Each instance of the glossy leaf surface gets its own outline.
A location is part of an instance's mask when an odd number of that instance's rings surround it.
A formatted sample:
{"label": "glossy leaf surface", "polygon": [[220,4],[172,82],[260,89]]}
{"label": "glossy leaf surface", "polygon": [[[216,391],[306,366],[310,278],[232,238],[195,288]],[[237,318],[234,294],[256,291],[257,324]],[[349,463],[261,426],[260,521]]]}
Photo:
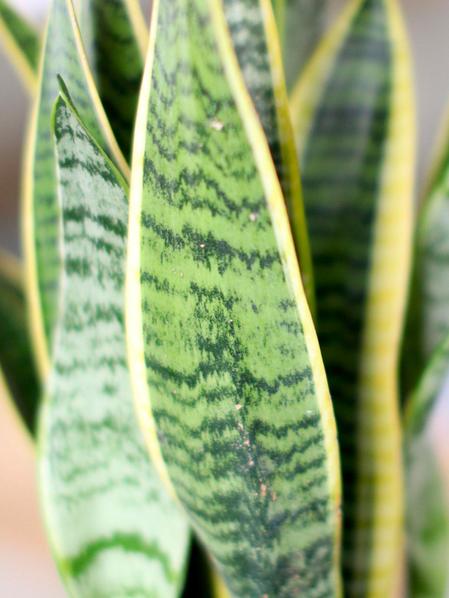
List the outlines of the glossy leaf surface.
{"label": "glossy leaf surface", "polygon": [[30,347],[31,343],[28,332],[26,316],[26,307],[22,285],[22,271],[15,258],[0,252],[0,365],[8,390],[17,410],[30,433],[34,436],[40,394],[37,374]]}
{"label": "glossy leaf surface", "polygon": [[281,49],[272,8],[269,0],[223,0],[225,14],[244,79],[262,124],[280,181],[288,211],[307,299],[313,314],[315,305],[311,259],[307,227],[305,220],[299,169],[299,164],[289,110],[287,93],[284,76]]}
{"label": "glossy leaf surface", "polygon": [[82,0],[79,12],[81,29],[87,52],[101,100],[124,155],[128,157],[130,153],[135,115],[143,67],[143,58],[147,43],[145,25],[137,0]]}
{"label": "glossy leaf surface", "polygon": [[432,432],[432,421],[440,402],[448,400],[449,348],[449,336],[434,352],[430,362],[408,404],[406,413],[405,444],[407,515],[407,546],[409,581],[409,594],[414,598],[437,598],[446,595],[449,584],[449,503],[448,480],[444,478],[442,465],[439,461],[436,448],[436,440]]}
{"label": "glossy leaf surface", "polygon": [[318,334],[337,418],[344,476],[344,576],[347,596],[391,596],[397,585],[397,565],[402,555],[402,520],[403,516],[401,434],[399,421],[397,365],[410,262],[413,201],[415,122],[408,47],[398,4],[395,0],[356,0],[349,3],[341,17],[318,49],[292,97],[292,110],[301,156],[305,204],[310,233],[316,284]]}
{"label": "glossy leaf surface", "polygon": [[39,56],[40,42],[38,32],[19,14],[5,0],[0,0],[0,39],[4,44],[12,62],[16,65],[25,85],[30,91],[34,91],[37,80],[37,72]]}
{"label": "glossy leaf surface", "polygon": [[128,208],[126,187],[121,176],[82,124],[65,96],[56,103],[54,122],[58,164],[59,199],[61,203],[63,267],[61,273],[61,316],[56,330],[52,365],[40,429],[40,477],[45,517],[52,549],[70,595],[96,598],[100,596],[144,596],[177,597],[182,583],[189,536],[186,519],[165,492],[149,459],[134,415],[125,349],[123,289]]}
{"label": "glossy leaf surface", "polygon": [[25,197],[23,229],[26,264],[27,290],[35,349],[42,376],[48,369],[48,355],[57,313],[58,289],[57,281],[60,264],[58,241],[58,214],[53,154],[53,145],[50,127],[51,110],[59,91],[58,75],[70,82],[72,96],[86,125],[104,149],[108,149],[123,172],[127,167],[118,147],[97,94],[84,52],[71,0],[52,0],[44,45],[44,54],[40,77],[40,86],[27,146],[27,160],[24,185]]}
{"label": "glossy leaf surface", "polygon": [[137,121],[131,192],[127,279],[127,321],[128,351],[137,406],[149,449],[167,483],[172,484],[196,531],[212,555],[234,596],[329,596],[338,595],[339,468],[335,426],[324,370],[303,288],[282,193],[263,131],[244,83],[220,0],[178,0],[171,2],[155,2],[149,52]]}
{"label": "glossy leaf surface", "polygon": [[272,2],[282,46],[283,61],[288,88],[292,88],[296,82],[303,68],[316,46],[321,34],[328,0],[272,0]]}

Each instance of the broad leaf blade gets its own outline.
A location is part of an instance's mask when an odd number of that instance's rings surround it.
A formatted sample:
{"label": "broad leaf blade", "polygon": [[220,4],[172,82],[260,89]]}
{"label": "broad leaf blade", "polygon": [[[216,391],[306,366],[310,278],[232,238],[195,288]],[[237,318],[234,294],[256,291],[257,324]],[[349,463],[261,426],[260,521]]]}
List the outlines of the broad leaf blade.
{"label": "broad leaf blade", "polygon": [[315,48],[322,32],[327,0],[272,0],[273,7],[282,45],[282,51],[287,83],[289,89],[295,84],[305,64]]}
{"label": "broad leaf blade", "polygon": [[408,48],[397,3],[390,0],[356,0],[349,4],[339,21],[317,51],[293,96],[292,107],[298,142],[301,151],[304,197],[310,233],[316,285],[318,334],[337,416],[344,474],[344,576],[348,595],[391,595],[397,583],[397,567],[402,551],[402,467],[397,385],[397,362],[409,271],[412,226],[415,128]]}
{"label": "broad leaf blade", "polygon": [[136,0],[82,0],[80,9],[81,15],[81,28],[100,97],[124,155],[128,157],[130,153],[135,115],[143,68],[143,58],[146,48],[145,27],[143,23],[136,29],[134,23],[138,18],[143,19]]}
{"label": "broad leaf blade", "polygon": [[405,455],[407,488],[407,547],[409,574],[409,593],[413,598],[445,596],[449,585],[449,495],[444,485],[441,465],[439,464],[431,436],[430,426],[437,404],[443,399],[447,401],[447,384],[449,369],[449,336],[435,352],[407,406],[405,433]]}
{"label": "broad leaf blade", "polygon": [[37,72],[39,56],[40,42],[38,32],[4,0],[0,0],[0,38],[11,58],[12,62],[16,65],[26,87],[33,93],[37,83]]}
{"label": "broad leaf blade", "polygon": [[71,84],[71,92],[84,122],[104,149],[108,150],[122,171],[127,171],[127,166],[118,147],[97,94],[84,52],[71,0],[53,0],[45,38],[43,62],[40,77],[40,86],[27,147],[27,160],[25,176],[25,198],[23,230],[26,263],[27,290],[35,349],[42,376],[48,369],[48,357],[57,311],[58,290],[57,284],[60,261],[58,242],[56,187],[53,158],[53,148],[50,124],[52,106],[59,92],[57,76],[61,76]]}
{"label": "broad leaf blade", "polygon": [[124,304],[123,290],[128,207],[125,184],[118,172],[81,123],[66,98],[62,97],[56,103],[54,122],[62,221],[63,269],[61,275],[61,314],[55,337],[52,365],[40,429],[40,472],[45,516],[53,551],[70,594],[87,597],[131,595],[177,597],[182,583],[189,537],[186,519],[165,493],[148,457],[134,416],[129,378],[126,362],[123,312]]}
{"label": "broad leaf blade", "polygon": [[37,376],[30,348],[30,341],[28,333],[25,302],[22,285],[22,273],[19,265],[10,255],[0,254],[0,366],[11,397],[17,410],[30,433],[34,436],[40,391]]}
{"label": "broad leaf blade", "polygon": [[284,77],[281,50],[270,0],[224,0],[223,4],[227,21],[244,79],[258,114],[270,147],[271,152],[284,194],[296,247],[306,294],[312,313],[314,313],[315,301],[310,249],[307,228],[305,220],[298,159],[289,110],[287,92]]}
{"label": "broad leaf blade", "polygon": [[339,516],[339,464],[334,422],[323,365],[304,293],[282,193],[265,138],[238,65],[220,1],[178,0],[154,3],[150,45],[139,108],[134,151],[128,255],[127,306],[128,353],[137,405],[149,448],[165,479],[169,477],[199,536],[215,559],[233,596],[338,595],[339,583],[338,562]]}

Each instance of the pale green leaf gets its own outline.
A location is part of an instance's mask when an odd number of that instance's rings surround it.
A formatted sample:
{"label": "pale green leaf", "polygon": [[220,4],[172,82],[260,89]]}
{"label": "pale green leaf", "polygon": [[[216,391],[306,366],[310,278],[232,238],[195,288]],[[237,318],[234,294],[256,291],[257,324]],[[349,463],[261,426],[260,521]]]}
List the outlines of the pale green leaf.
{"label": "pale green leaf", "polygon": [[127,279],[127,341],[132,380],[142,427],[155,463],[189,513],[192,525],[211,554],[234,596],[336,596],[339,592],[339,468],[335,424],[320,352],[304,293],[282,192],[264,133],[240,71],[221,0],[176,0],[154,3],[152,31],[137,120],[131,191]]}
{"label": "pale green leaf", "polygon": [[70,595],[84,598],[139,596],[177,597],[182,586],[189,536],[186,518],[165,492],[149,459],[133,412],[130,383],[126,360],[124,322],[124,274],[128,207],[126,186],[121,176],[82,124],[65,96],[58,99],[55,109],[54,127],[57,155],[63,262],[60,284],[60,316],[56,330],[52,362],[39,433],[40,480],[45,519],[53,552]]}
{"label": "pale green leaf", "polygon": [[85,56],[71,0],[52,0],[43,49],[44,54],[40,77],[40,85],[27,146],[27,159],[24,186],[25,200],[24,204],[23,227],[27,290],[35,350],[42,376],[49,369],[48,358],[57,311],[58,291],[58,275],[60,264],[58,244],[58,215],[50,119],[52,107],[59,90],[57,75],[70,82],[72,96],[86,125],[104,149],[108,151],[123,172],[127,172],[127,166],[119,149],[98,96]]}
{"label": "pale green leaf", "polygon": [[352,0],[316,51],[292,96],[291,109],[301,156],[304,200],[309,228],[316,286],[318,334],[336,413],[342,457],[344,488],[344,551],[343,574],[347,596],[392,596],[397,584],[397,569],[402,553],[403,483],[397,366],[407,291],[411,250],[415,145],[415,120],[409,51],[397,0]]}

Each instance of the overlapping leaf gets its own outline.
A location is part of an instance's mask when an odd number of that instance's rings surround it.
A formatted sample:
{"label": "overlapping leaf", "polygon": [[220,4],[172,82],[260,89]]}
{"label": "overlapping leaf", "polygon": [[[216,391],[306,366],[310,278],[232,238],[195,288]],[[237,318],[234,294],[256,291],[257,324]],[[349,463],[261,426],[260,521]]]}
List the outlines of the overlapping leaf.
{"label": "overlapping leaf", "polygon": [[128,207],[125,184],[121,176],[82,124],[67,98],[63,96],[56,103],[54,125],[58,164],[58,180],[62,218],[62,237],[63,265],[61,275],[61,310],[55,337],[52,365],[40,429],[40,475],[44,509],[51,546],[70,595],[87,597],[110,596],[150,596],[177,597],[182,584],[189,537],[186,519],[162,488],[156,472],[150,463],[133,411],[125,348],[123,291]]}
{"label": "overlapping leaf", "polygon": [[4,43],[12,61],[16,64],[19,71],[26,86],[30,91],[34,90],[37,80],[36,72],[38,66],[40,42],[38,34],[28,22],[20,15],[4,0],[0,0],[0,39]]}
{"label": "overlapping leaf", "polygon": [[305,221],[298,160],[289,110],[280,45],[270,0],[224,0],[223,4],[227,21],[244,79],[261,121],[285,197],[307,299],[313,313],[315,304],[310,250],[307,227]]}
{"label": "overlapping leaf", "polygon": [[81,28],[87,52],[101,99],[113,129],[124,155],[128,157],[130,153],[134,121],[143,67],[143,59],[147,41],[146,28],[137,0],[82,0],[79,12]]}
{"label": "overlapping leaf", "polygon": [[288,89],[296,83],[304,65],[315,48],[321,34],[328,0],[271,0],[273,7],[282,44],[282,52]]}
{"label": "overlapping leaf", "polygon": [[293,95],[292,110],[301,156],[305,205],[310,232],[316,284],[318,333],[337,417],[344,475],[344,574],[347,595],[391,595],[397,583],[397,567],[402,551],[402,469],[400,428],[398,414],[397,377],[398,348],[406,296],[411,244],[415,128],[408,50],[397,2],[393,0],[356,0],[349,3],[343,15],[317,51]]}
{"label": "overlapping leaf", "polygon": [[0,367],[10,394],[19,413],[29,432],[34,435],[39,399],[39,384],[30,348],[30,341],[26,318],[26,309],[22,285],[22,274],[19,264],[10,256],[6,254],[0,254]]}
{"label": "overlapping leaf", "polygon": [[440,401],[447,400],[447,385],[449,370],[449,337],[447,337],[436,350],[422,378],[407,407],[405,435],[405,455],[407,488],[407,548],[409,572],[409,595],[415,598],[436,598],[446,595],[449,584],[449,494],[447,490],[448,480],[444,480],[441,464],[439,464],[435,449],[435,441],[431,434],[431,422]]}
{"label": "overlapping leaf", "polygon": [[27,165],[25,174],[24,243],[27,271],[27,289],[35,348],[42,374],[48,370],[48,353],[57,312],[57,283],[60,260],[57,241],[58,231],[57,225],[58,221],[52,139],[50,128],[50,119],[52,106],[58,93],[58,74],[70,82],[73,97],[86,125],[103,147],[109,151],[122,171],[126,171],[127,167],[118,147],[97,94],[86,60],[71,0],[53,0],[45,38],[42,68],[40,75],[40,86],[27,148]]}
{"label": "overlapping leaf", "polygon": [[414,271],[407,324],[405,335],[402,359],[403,365],[403,386],[405,396],[412,391],[423,372],[424,368],[433,352],[449,333],[449,313],[448,309],[449,293],[449,144],[447,132],[449,128],[446,124],[440,154],[436,162],[427,194],[418,216],[418,223],[415,241]]}
{"label": "overlapping leaf", "polygon": [[339,469],[334,420],[320,353],[303,290],[283,197],[267,143],[239,69],[221,1],[177,0],[154,3],[150,45],[138,115],[134,151],[128,255],[127,308],[128,353],[138,410],[149,449],[164,478],[171,481],[194,526],[235,596],[329,596],[338,595]]}

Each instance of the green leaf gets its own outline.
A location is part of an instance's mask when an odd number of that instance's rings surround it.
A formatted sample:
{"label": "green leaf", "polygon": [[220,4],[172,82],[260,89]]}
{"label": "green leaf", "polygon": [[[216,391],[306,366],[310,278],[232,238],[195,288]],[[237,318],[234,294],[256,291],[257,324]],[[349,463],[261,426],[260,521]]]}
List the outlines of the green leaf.
{"label": "green leaf", "polygon": [[353,0],[317,50],[292,97],[291,105],[301,158],[306,215],[309,226],[316,285],[318,333],[336,413],[342,457],[344,488],[344,576],[348,595],[392,595],[397,583],[397,565],[401,558],[403,509],[401,439],[398,410],[397,369],[400,336],[405,306],[411,250],[415,137],[415,124],[410,62],[406,36],[396,0]]}
{"label": "green leaf", "polygon": [[143,68],[143,58],[147,43],[145,25],[136,0],[82,0],[80,10],[80,21],[83,38],[100,97],[124,155],[128,157],[130,153],[135,115]]}
{"label": "green leaf", "polygon": [[415,237],[414,268],[406,330],[404,336],[402,362],[404,395],[407,396],[416,385],[429,359],[438,346],[449,333],[448,303],[449,299],[449,141],[449,124],[442,127],[444,132],[438,157],[434,165],[429,187],[418,215],[418,223]]}
{"label": "green leaf", "polygon": [[60,263],[58,244],[58,214],[50,121],[52,107],[59,90],[57,75],[70,82],[72,96],[86,125],[104,149],[108,150],[118,166],[125,172],[129,169],[118,147],[95,88],[91,74],[88,68],[71,0],[53,0],[45,37],[43,62],[40,77],[40,85],[27,147],[27,159],[24,186],[25,193],[23,224],[27,292],[30,311],[34,345],[41,375],[45,375],[49,368],[48,359],[57,310],[58,292],[57,282]]}
{"label": "green leaf", "polygon": [[20,15],[14,10],[4,0],[0,0],[0,37],[11,60],[16,66],[21,77],[25,85],[30,92],[34,92],[37,82],[37,72],[39,57],[40,41],[38,32]]}
{"label": "green leaf", "polygon": [[449,586],[449,496],[444,485],[444,479],[441,467],[438,463],[430,432],[430,424],[448,379],[449,369],[449,337],[447,337],[434,352],[433,356],[407,406],[405,433],[406,490],[407,504],[407,547],[409,574],[409,593],[412,598],[438,598],[445,595]]}
{"label": "green leaf", "polygon": [[0,366],[10,395],[17,410],[29,432],[34,435],[39,398],[40,394],[38,380],[30,348],[30,341],[28,333],[25,301],[22,286],[22,274],[20,266],[12,256],[0,252]]}
{"label": "green leaf", "polygon": [[217,564],[233,596],[334,596],[339,594],[339,512],[340,480],[335,424],[320,352],[303,289],[283,196],[264,133],[240,71],[220,0],[178,0],[154,3],[150,44],[137,118],[131,188],[126,305],[128,356],[139,416],[153,460],[190,515],[192,525]]}
{"label": "green leaf", "polygon": [[289,109],[287,92],[284,77],[281,50],[270,0],[223,0],[225,14],[244,79],[259,116],[268,142],[284,195],[288,211],[307,299],[313,315],[315,306],[313,278],[308,232],[305,220],[298,159]]}
{"label": "green leaf", "polygon": [[326,12],[327,0],[271,0],[282,45],[283,60],[288,88],[292,88],[306,63],[316,46],[323,28],[324,17]]}
{"label": "green leaf", "polygon": [[130,382],[126,361],[124,322],[124,274],[128,209],[126,185],[116,169],[82,124],[67,98],[63,96],[57,100],[54,116],[62,238],[63,265],[61,273],[61,309],[55,336],[52,364],[39,433],[40,475],[44,510],[51,546],[70,595],[95,598],[101,596],[178,596],[182,585],[189,538],[187,521],[163,489],[156,472],[151,465],[133,413]]}

